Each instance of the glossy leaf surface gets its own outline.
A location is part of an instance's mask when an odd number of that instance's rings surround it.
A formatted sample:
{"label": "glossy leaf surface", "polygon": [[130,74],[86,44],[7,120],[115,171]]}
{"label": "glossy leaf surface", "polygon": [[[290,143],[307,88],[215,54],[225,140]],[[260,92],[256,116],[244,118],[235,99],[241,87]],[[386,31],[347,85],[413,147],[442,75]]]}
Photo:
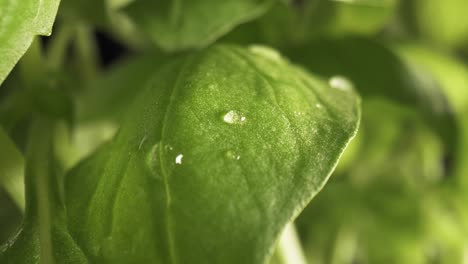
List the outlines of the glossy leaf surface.
{"label": "glossy leaf surface", "polygon": [[276,239],[286,223],[296,216],[325,183],[346,145],[356,132],[360,113],[359,100],[351,86],[344,90],[331,87],[324,81],[285,61],[273,50],[256,46],[248,50],[233,46],[215,46],[201,52],[170,63],[159,72],[128,112],[115,139],[71,172],[66,183],[66,202],[71,233],[91,261],[102,263],[247,263],[263,263],[272,251]]}
{"label": "glossy leaf surface", "polygon": [[34,36],[39,35],[50,35],[60,0],[0,0],[0,56],[1,60],[0,67],[0,83],[2,83],[8,74],[17,62],[26,51],[31,44]]}

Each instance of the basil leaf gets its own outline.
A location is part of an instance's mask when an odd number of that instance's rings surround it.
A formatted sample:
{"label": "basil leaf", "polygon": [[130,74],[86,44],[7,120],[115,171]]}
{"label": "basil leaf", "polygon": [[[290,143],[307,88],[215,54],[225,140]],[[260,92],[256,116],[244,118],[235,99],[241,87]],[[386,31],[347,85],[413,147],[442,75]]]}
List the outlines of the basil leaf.
{"label": "basil leaf", "polygon": [[[309,262],[331,263],[336,262],[350,263],[354,262],[379,263],[426,263],[429,257],[423,252],[429,251],[435,246],[445,250],[439,254],[441,258],[454,258],[456,249],[451,243],[461,230],[455,218],[442,210],[446,205],[442,194],[438,193],[444,174],[442,161],[444,153],[440,140],[424,123],[420,116],[415,113],[414,109],[405,108],[382,99],[368,99],[363,101],[363,115],[359,135],[362,142],[352,165],[340,175],[335,175],[316,199],[309,205],[298,219],[298,225],[303,234],[305,247]],[[458,231],[447,236],[447,228]],[[385,113],[386,122],[382,123],[382,113]],[[385,238],[385,248],[379,247]]]}
{"label": "basil leaf", "polygon": [[257,43],[267,43],[276,47],[287,47],[300,45],[306,43],[310,40],[318,37],[329,36],[340,36],[353,34],[364,35],[371,35],[376,33],[383,28],[395,12],[397,1],[391,0],[359,1],[321,0],[314,0],[310,1],[290,1],[290,3],[277,2],[265,15],[258,19],[240,26],[235,29],[224,38],[231,42],[248,44]]}
{"label": "basil leaf", "polygon": [[404,43],[396,46],[397,51],[413,63],[415,63],[431,72],[440,82],[444,91],[454,108],[459,131],[459,136],[458,141],[460,146],[453,164],[455,166],[453,174],[456,178],[456,181],[462,186],[468,186],[468,183],[465,176],[468,171],[468,166],[465,161],[468,157],[468,94],[466,89],[468,82],[468,70],[463,63],[448,55],[428,48],[420,45],[409,43]]}
{"label": "basil leaf", "polygon": [[144,85],[151,79],[151,76],[162,63],[168,60],[160,54],[145,54],[143,55],[126,59],[120,61],[105,72],[100,78],[93,82],[80,93],[76,98],[77,104],[77,118],[81,121],[93,121],[103,119],[120,120],[123,114]]}
{"label": "basil leaf", "polygon": [[40,1],[34,0],[0,0],[0,15],[1,19],[0,28],[0,56],[3,60],[0,64],[0,84],[2,83],[11,70],[31,44],[35,35],[51,35],[52,27],[60,0],[44,0]]}
{"label": "basil leaf", "polygon": [[274,51],[265,47],[254,46],[248,50],[233,46],[216,46],[172,62],[159,71],[128,112],[115,139],[72,171],[66,179],[66,201],[70,232],[92,263],[263,263],[271,253],[276,239],[286,224],[291,221],[324,185],[345,147],[356,132],[360,114],[359,99],[350,86],[343,90],[331,87],[323,80],[285,61]]}
{"label": "basil leaf", "polygon": [[215,41],[216,39],[225,34],[238,25],[254,19],[260,16],[267,11],[273,0],[226,0],[222,1],[212,0],[186,0],[166,1],[136,0],[129,5],[126,9],[131,18],[146,32],[155,43],[163,49],[169,51],[203,47]]}
{"label": "basil leaf", "polygon": [[346,37],[346,38],[318,40],[288,52],[291,58],[311,70],[327,77],[338,76],[342,75],[348,78],[355,84],[363,98],[384,98],[400,105],[416,109],[420,114],[438,133],[444,140],[448,153],[455,153],[457,148],[457,133],[455,116],[451,106],[437,81],[421,68],[414,64],[408,63],[389,48],[372,39],[357,37]]}
{"label": "basil leaf", "polygon": [[468,16],[467,18],[464,11],[468,8],[468,3],[463,0],[448,0],[444,1],[430,0],[411,0],[409,1],[403,1],[405,9],[404,9],[407,21],[409,25],[417,35],[426,40],[431,41],[436,44],[449,47],[458,47],[464,44],[468,38]]}

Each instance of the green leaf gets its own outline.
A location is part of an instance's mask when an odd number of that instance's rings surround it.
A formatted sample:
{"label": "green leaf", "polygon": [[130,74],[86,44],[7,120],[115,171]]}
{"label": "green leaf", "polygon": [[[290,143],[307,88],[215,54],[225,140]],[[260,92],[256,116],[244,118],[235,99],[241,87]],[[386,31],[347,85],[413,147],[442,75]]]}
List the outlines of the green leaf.
{"label": "green leaf", "polygon": [[136,96],[150,79],[152,75],[167,58],[159,54],[145,54],[136,57],[124,59],[113,66],[87,87],[77,96],[77,118],[81,121],[93,121],[103,119],[116,120],[120,120],[123,114]]}
{"label": "green leaf", "polygon": [[398,0],[322,0],[318,2],[317,7],[313,7],[309,23],[309,28],[313,28],[316,23],[323,23],[321,31],[326,34],[331,35],[362,34],[373,34],[379,31],[391,18],[397,5]]}
{"label": "green leaf", "polygon": [[0,83],[2,83],[8,74],[17,62],[26,51],[31,44],[34,36],[39,35],[50,35],[60,0],[44,0],[40,1],[34,0],[0,0],[0,15],[1,19],[0,28],[0,56],[2,59],[0,66]]}
{"label": "green leaf", "polygon": [[103,28],[107,25],[108,21],[108,9],[105,0],[66,0],[60,5],[59,16],[64,19],[75,23],[78,22],[96,25],[99,27]]}
{"label": "green leaf", "polygon": [[288,47],[306,43],[310,40],[322,36],[340,36],[353,34],[366,35],[371,35],[376,33],[383,28],[386,22],[391,19],[392,15],[395,11],[397,1],[391,0],[361,1],[314,0],[310,1],[291,1],[288,3],[278,2],[262,17],[254,21],[238,27],[225,37],[229,41],[239,43],[267,43],[276,47]]}
{"label": "green leaf", "polygon": [[405,3],[407,19],[410,26],[412,26],[414,31],[423,39],[445,47],[457,47],[468,41],[468,18],[465,11],[468,9],[468,3],[464,0],[447,0],[443,1],[433,0],[412,0],[410,1],[402,1]]}
{"label": "green leaf", "polygon": [[158,46],[167,51],[182,50],[192,48],[198,48],[209,45],[221,36],[225,34],[238,25],[254,19],[265,13],[271,5],[272,0],[226,0],[222,1],[212,0],[184,0],[166,1],[136,0],[127,7],[128,13],[131,17],[150,37]]}
{"label": "green leaf", "polygon": [[5,189],[13,199],[18,207],[23,210],[25,202],[24,199],[24,159],[21,153],[7,134],[0,125],[0,187],[4,187]]}
{"label": "green leaf", "polygon": [[452,107],[437,81],[432,78],[426,71],[417,65],[409,63],[403,59],[388,47],[370,39],[357,37],[348,37],[346,38],[319,40],[295,49],[290,52],[290,57],[295,61],[306,66],[310,70],[328,78],[332,81],[334,76],[340,80],[340,75],[349,78],[356,86],[363,98],[373,98],[377,97],[384,98],[402,106],[413,108],[433,127],[444,140],[448,153],[454,153],[457,148],[457,133],[455,116]]}
{"label": "green leaf", "polygon": [[404,43],[396,46],[396,50],[411,62],[415,63],[431,72],[440,82],[444,91],[454,108],[458,125],[459,133],[458,144],[460,145],[456,154],[454,174],[458,183],[462,186],[468,186],[468,180],[466,176],[468,172],[468,164],[465,162],[468,158],[468,94],[467,90],[468,78],[468,68],[461,62],[451,56],[414,43]]}
{"label": "green leaf", "polygon": [[26,200],[26,207],[25,214],[21,228],[15,236],[0,248],[0,263],[10,264],[43,263],[51,264],[58,263],[86,263],[86,259],[67,231],[65,223],[65,213],[59,179],[53,156],[53,123],[46,118],[36,117],[32,122],[29,135],[26,157],[25,178]]}
{"label": "green leaf", "polygon": [[[369,263],[426,263],[428,257],[425,252],[431,251],[435,247],[442,249],[448,246],[451,252],[439,252],[441,259],[456,258],[451,254],[457,250],[450,242],[463,237],[461,226],[454,216],[441,208],[447,205],[443,199],[447,194],[442,195],[437,192],[444,177],[442,161],[444,154],[440,140],[424,123],[414,110],[380,99],[364,99],[363,104],[363,116],[359,134],[361,146],[351,166],[340,175],[335,175],[316,199],[304,211],[298,219],[298,224],[303,235],[309,263],[351,263],[355,261]],[[385,113],[385,122],[382,122],[382,113]],[[386,246],[382,248],[383,242]]]}
{"label": "green leaf", "polygon": [[324,185],[345,147],[356,132],[360,113],[359,99],[351,87],[345,90],[332,88],[326,82],[283,60],[278,53],[265,47],[254,46],[248,50],[233,46],[215,46],[198,53],[173,61],[158,72],[128,111],[116,138],[72,171],[66,179],[66,202],[70,231],[91,262],[102,263],[263,263],[272,252],[276,240],[286,223],[290,222]]}

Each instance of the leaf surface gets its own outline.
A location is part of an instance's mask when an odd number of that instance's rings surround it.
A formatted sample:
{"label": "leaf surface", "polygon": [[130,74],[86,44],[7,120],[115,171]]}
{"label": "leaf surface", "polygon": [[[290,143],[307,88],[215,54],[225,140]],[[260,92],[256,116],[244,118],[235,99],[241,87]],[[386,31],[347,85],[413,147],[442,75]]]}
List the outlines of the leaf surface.
{"label": "leaf surface", "polygon": [[359,99],[351,87],[345,90],[332,88],[323,80],[283,60],[279,54],[268,48],[256,46],[248,50],[234,46],[215,46],[208,49],[172,62],[159,71],[129,110],[115,139],[72,171],[66,182],[66,201],[70,232],[91,261],[101,263],[227,263],[263,263],[271,253],[275,241],[286,223],[293,219],[322,187],[336,164],[343,150],[356,132],[360,114]]}
{"label": "leaf surface", "polygon": [[61,0],[0,0],[0,56],[1,60],[0,67],[0,85],[14,66],[31,44],[34,36],[39,35],[51,35],[52,27],[59,4]]}

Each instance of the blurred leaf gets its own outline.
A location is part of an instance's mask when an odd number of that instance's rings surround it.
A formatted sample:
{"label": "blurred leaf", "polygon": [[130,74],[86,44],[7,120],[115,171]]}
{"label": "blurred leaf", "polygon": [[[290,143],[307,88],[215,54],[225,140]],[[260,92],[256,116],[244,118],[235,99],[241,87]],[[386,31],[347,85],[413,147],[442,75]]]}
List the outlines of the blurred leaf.
{"label": "blurred leaf", "polygon": [[81,93],[77,95],[77,116],[80,121],[94,121],[103,119],[115,121],[120,119],[141,89],[149,80],[154,72],[168,59],[160,54],[145,54],[139,56],[125,59],[112,66],[95,81],[91,83],[89,87],[85,87]]}
{"label": "blurred leaf", "polygon": [[35,35],[50,35],[52,30],[52,24],[53,24],[60,0],[44,0],[40,1],[34,0],[0,0],[0,15],[2,22],[0,25],[0,58],[2,58],[0,65],[0,84],[2,83],[11,70],[31,44]]}
{"label": "blurred leaf", "polygon": [[0,244],[4,243],[17,231],[22,219],[22,212],[18,207],[15,201],[12,200],[10,195],[5,192],[1,187],[0,189]]}
{"label": "blurred leaf", "polygon": [[66,187],[69,228],[90,261],[102,263],[205,263],[263,263],[272,250],[276,239],[284,227],[323,186],[346,145],[356,132],[359,115],[359,100],[351,87],[347,90],[333,89],[325,82],[286,62],[274,51],[264,47],[254,46],[250,51],[233,46],[215,46],[199,53],[173,61],[157,73],[129,110],[115,139],[72,171],[67,178]]}
{"label": "blurred leaf", "polygon": [[5,189],[15,202],[18,207],[23,211],[25,202],[24,197],[24,159],[22,155],[8,135],[0,125],[0,187],[4,187]]}
{"label": "blurred leaf", "polygon": [[107,5],[105,0],[66,0],[60,5],[59,16],[65,20],[70,21],[83,23],[95,25],[102,28],[106,26],[108,22],[108,12]]}
{"label": "blurred leaf", "polygon": [[455,166],[454,173],[458,181],[463,187],[468,186],[468,165],[466,161],[468,158],[468,68],[462,63],[451,56],[414,43],[407,43],[396,46],[396,49],[410,61],[417,64],[431,72],[440,82],[451,103],[454,107],[458,124],[459,133],[458,144],[459,146],[456,159],[453,161]]}
{"label": "blurred leaf", "polygon": [[[453,154],[460,150],[457,126],[458,118],[442,88],[444,83],[434,79],[426,69],[404,59],[388,48],[376,42],[360,38],[345,38],[334,40],[319,40],[291,52],[291,58],[305,65],[313,72],[329,78],[331,82],[343,81],[343,75],[352,81],[363,97],[363,119],[358,137],[359,147],[352,157],[352,162],[334,178],[298,220],[299,229],[304,232],[304,239],[309,261],[316,263],[351,263],[356,261],[362,263],[426,263],[433,260],[442,263],[459,263],[462,249],[456,246],[463,240],[463,229],[458,219],[441,209],[451,205],[443,202],[437,206],[433,203],[443,196],[437,191],[446,173],[443,162],[447,152]],[[461,83],[463,78],[454,79],[445,75],[446,82]]]}
{"label": "blurred leaf", "polygon": [[143,29],[158,46],[167,51],[183,50],[193,48],[198,48],[209,45],[221,36],[225,34],[238,25],[254,19],[265,13],[271,5],[274,0],[226,0],[222,1],[212,0],[182,0],[168,1],[134,0],[126,9],[131,18]]}
{"label": "blurred leaf", "polygon": [[[429,257],[425,254],[432,249],[432,238],[437,237],[438,227],[430,217],[440,210],[432,207],[428,198],[437,199],[432,190],[440,181],[443,174],[441,159],[445,156],[439,140],[424,124],[414,110],[399,106],[382,99],[368,99],[363,102],[363,117],[359,135],[361,139],[361,146],[351,166],[343,174],[333,177],[318,197],[309,205],[298,219],[298,225],[303,234],[303,240],[310,263],[409,263],[427,263]],[[441,241],[442,245],[447,245],[447,239]],[[384,112],[385,122],[381,121]],[[460,226],[450,225],[456,229]],[[442,257],[451,257],[449,254]]]}
{"label": "blurred leaf", "polygon": [[57,263],[87,263],[86,259],[66,230],[65,221],[65,209],[63,205],[59,180],[53,158],[52,122],[44,118],[36,117],[32,123],[30,131],[26,156],[25,181],[26,191],[26,205],[25,216],[20,231],[0,248],[0,263],[10,264],[35,263],[46,263],[50,264]]}
{"label": "blurred leaf", "polygon": [[452,56],[416,43],[400,43],[395,46],[397,51],[412,62],[429,71],[439,81],[444,92],[449,99],[450,103],[454,106],[454,111],[461,112],[468,109],[468,68],[463,63]]}
{"label": "blurred leaf", "polygon": [[276,47],[286,47],[305,43],[309,40],[321,36],[337,36],[357,34],[362,35],[368,35],[377,33],[391,17],[395,10],[397,0],[355,1],[311,0],[305,1],[291,1],[288,3],[278,2],[262,17],[254,21],[238,27],[233,32],[226,36],[226,40],[241,43],[267,43]]}
{"label": "blurred leaf", "polygon": [[425,40],[431,41],[439,45],[451,47],[456,47],[468,40],[468,18],[466,15],[466,10],[468,10],[468,2],[464,0],[446,0],[442,1],[436,0],[411,0],[404,2],[406,9],[405,11],[407,16],[408,23],[413,26],[415,31]]}
{"label": "blurred leaf", "polygon": [[457,135],[456,122],[452,108],[438,83],[426,72],[416,65],[408,63],[384,45],[370,39],[352,37],[333,40],[328,39],[318,40],[307,45],[293,49],[288,53],[291,59],[305,66],[312,71],[330,79],[340,81],[342,76],[350,79],[355,85],[363,98],[384,98],[402,106],[413,108],[421,115],[444,140],[448,153],[454,153],[457,148]]}

